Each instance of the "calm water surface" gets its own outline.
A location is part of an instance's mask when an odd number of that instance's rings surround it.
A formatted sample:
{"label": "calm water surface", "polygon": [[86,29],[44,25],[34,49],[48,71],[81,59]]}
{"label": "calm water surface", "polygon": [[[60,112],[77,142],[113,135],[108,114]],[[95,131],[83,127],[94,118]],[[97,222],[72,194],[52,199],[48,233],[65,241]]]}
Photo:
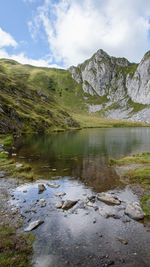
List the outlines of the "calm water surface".
{"label": "calm water surface", "polygon": [[[124,208],[127,202],[137,201],[137,198],[130,189],[121,182],[114,169],[108,166],[108,161],[110,157],[120,158],[123,155],[150,151],[150,128],[128,128],[122,129],[92,129],[63,133],[53,134],[49,136],[34,136],[16,140],[17,156],[21,162],[25,160],[31,162],[45,185],[46,189],[42,194],[38,194],[38,182],[21,185],[14,191],[15,199],[10,202],[18,208],[25,217],[25,227],[30,222],[41,218],[45,222],[32,232],[36,234],[36,240],[34,245],[35,253],[33,260],[33,264],[38,267],[61,266],[108,266],[112,264],[115,266],[150,266],[150,234],[146,226],[144,228],[144,222],[137,222],[129,219],[124,213]],[[120,219],[108,218],[103,217],[91,207],[88,207],[85,203],[88,197],[104,191],[110,191],[116,194],[122,202],[120,207],[114,207],[120,216]],[[66,194],[62,199],[79,199],[78,203],[71,209],[67,211],[58,210],[55,206],[61,199],[55,196],[56,193],[62,191]],[[46,185],[51,179],[61,186],[58,188],[51,188]],[[40,198],[46,199],[46,204],[45,208],[40,206]],[[118,241],[118,237],[125,239],[129,244],[123,245]],[[97,201],[99,207],[108,207],[104,203]],[[22,192],[27,189],[26,193]]]}

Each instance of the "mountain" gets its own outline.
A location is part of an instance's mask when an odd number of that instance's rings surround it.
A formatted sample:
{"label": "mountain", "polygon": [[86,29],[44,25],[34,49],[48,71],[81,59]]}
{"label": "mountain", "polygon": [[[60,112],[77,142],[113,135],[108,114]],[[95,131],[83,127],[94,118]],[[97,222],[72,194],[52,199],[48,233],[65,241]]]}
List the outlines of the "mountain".
{"label": "mountain", "polygon": [[[79,84],[82,84],[83,91],[87,94],[86,98],[88,107],[89,109],[89,113],[99,112],[99,115],[106,118],[125,119],[130,119],[136,121],[141,121],[150,122],[150,52],[147,52],[139,64],[131,63],[125,58],[118,58],[112,57],[102,50],[98,50],[92,57],[76,67],[73,66],[69,69],[72,74],[73,79]],[[88,102],[89,96],[93,96],[97,103],[90,103],[91,101]]]}
{"label": "mountain", "polygon": [[[92,57],[76,67],[72,66],[67,70],[51,68],[34,67],[29,65],[23,65],[13,60],[5,59],[0,59],[0,133],[19,132],[48,132],[84,127],[103,127],[118,126],[118,122],[111,120],[99,119],[102,118],[108,118],[121,119],[150,122],[150,52],[146,53],[140,64],[130,63],[127,59],[111,57],[102,50],[98,50]],[[90,118],[93,113],[94,117]],[[124,125],[122,121],[120,125]]]}

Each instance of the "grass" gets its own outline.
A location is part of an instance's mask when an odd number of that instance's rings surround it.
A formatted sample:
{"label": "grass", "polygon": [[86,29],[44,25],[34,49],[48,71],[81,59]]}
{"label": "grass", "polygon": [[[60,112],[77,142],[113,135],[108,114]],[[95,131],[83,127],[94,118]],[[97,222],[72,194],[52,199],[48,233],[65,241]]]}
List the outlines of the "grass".
{"label": "grass", "polygon": [[[146,191],[146,192],[150,192],[150,152],[145,152],[141,154],[135,154],[131,156],[125,157],[120,158],[122,159],[117,160],[113,158],[110,158],[109,163],[112,166],[131,166],[131,168],[130,168],[123,172],[122,177],[128,177],[130,183],[137,183],[141,185]],[[147,193],[141,200],[141,202],[143,210],[149,218],[150,216],[150,193]],[[132,168],[133,163],[134,164],[133,168]],[[140,164],[140,168],[138,165],[138,164]],[[137,163],[137,167],[136,166]]]}
{"label": "grass", "polygon": [[141,154],[133,154],[132,156],[122,157],[121,159],[117,160],[113,158],[111,158],[109,159],[109,163],[112,167],[112,165],[116,165],[120,166],[124,165],[139,164],[150,163],[150,154],[149,152],[145,152]]}
{"label": "grass", "polygon": [[11,147],[13,143],[13,136],[11,135],[0,135],[0,144],[5,146],[6,147]]}
{"label": "grass", "polygon": [[30,234],[26,235],[19,233],[16,232],[15,228],[7,224],[0,224],[0,266],[5,267],[9,267],[13,266],[18,267],[27,267],[31,266],[30,262],[33,252],[32,245],[33,239],[34,241],[34,236]]}
{"label": "grass", "polygon": [[100,118],[99,116],[88,115],[82,114],[78,114],[72,113],[72,116],[77,122],[80,126],[82,128],[108,128],[125,127],[137,127],[144,126],[142,127],[150,126],[150,124],[140,122],[124,121],[119,120],[111,119]]}
{"label": "grass", "polygon": [[150,218],[150,194],[148,194],[144,196],[141,201],[143,210],[145,212],[147,217]]}

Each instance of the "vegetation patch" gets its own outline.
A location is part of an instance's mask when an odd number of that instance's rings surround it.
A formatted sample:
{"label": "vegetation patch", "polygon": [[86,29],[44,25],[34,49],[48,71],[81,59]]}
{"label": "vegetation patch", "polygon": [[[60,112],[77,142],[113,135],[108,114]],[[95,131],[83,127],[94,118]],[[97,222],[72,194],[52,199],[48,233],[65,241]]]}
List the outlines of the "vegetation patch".
{"label": "vegetation patch", "polygon": [[[149,168],[150,160],[150,152],[145,152],[141,154],[135,154],[131,156],[126,157],[122,157],[122,158],[118,160],[113,158],[110,158],[109,163],[112,166],[129,166],[131,167],[122,173],[124,174],[120,175],[125,178],[128,177],[130,183],[137,183],[141,185],[144,188],[146,192],[150,192],[150,166]],[[150,217],[150,193],[147,193],[141,200],[141,202],[143,210],[146,214],[146,215]],[[137,166],[140,164],[140,167],[137,167],[136,166],[137,163]]]}
{"label": "vegetation patch", "polygon": [[96,116],[91,115],[81,114],[83,113],[79,114],[72,113],[72,116],[77,122],[81,127],[82,128],[108,128],[125,127],[138,127],[142,126],[145,127],[150,125],[150,124],[140,122],[124,121],[112,119],[99,118],[101,117],[94,115]]}
{"label": "vegetation patch", "polygon": [[13,266],[18,267],[27,267],[31,266],[30,262],[33,252],[32,245],[34,238],[34,236],[30,234],[26,235],[16,232],[15,228],[7,224],[0,224],[0,266],[7,267]]}
{"label": "vegetation patch", "polygon": [[150,193],[146,195],[141,199],[141,201],[143,210],[148,218],[150,218]]}

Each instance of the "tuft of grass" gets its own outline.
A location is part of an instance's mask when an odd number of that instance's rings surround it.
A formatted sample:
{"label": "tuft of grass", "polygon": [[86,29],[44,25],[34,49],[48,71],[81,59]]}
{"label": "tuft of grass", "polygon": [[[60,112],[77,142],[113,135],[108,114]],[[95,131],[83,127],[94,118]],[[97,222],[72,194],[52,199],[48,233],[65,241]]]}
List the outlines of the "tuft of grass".
{"label": "tuft of grass", "polygon": [[146,195],[141,199],[141,201],[143,210],[148,218],[150,218],[150,193]]}
{"label": "tuft of grass", "polygon": [[19,233],[17,233],[14,227],[12,227],[8,224],[0,224],[0,266],[7,267],[11,266],[22,267],[29,267],[31,266],[30,261],[33,253],[32,244],[34,240],[34,237],[30,235],[26,235]]}
{"label": "tuft of grass", "polygon": [[12,135],[8,135],[8,136],[4,138],[3,143],[4,146],[7,147],[11,147],[13,143],[13,139]]}

